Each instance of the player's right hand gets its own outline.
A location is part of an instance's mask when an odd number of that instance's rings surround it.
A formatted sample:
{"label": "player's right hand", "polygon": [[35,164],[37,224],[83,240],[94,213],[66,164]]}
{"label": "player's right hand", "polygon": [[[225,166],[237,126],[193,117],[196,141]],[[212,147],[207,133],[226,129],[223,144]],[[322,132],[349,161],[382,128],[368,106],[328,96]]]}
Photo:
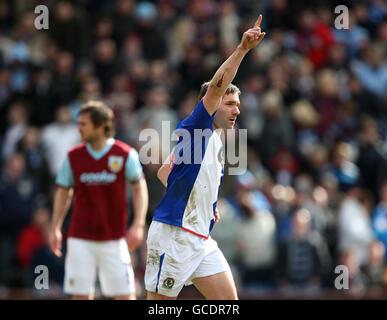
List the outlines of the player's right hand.
{"label": "player's right hand", "polygon": [[240,47],[241,47],[245,50],[250,50],[256,47],[263,39],[266,33],[265,32],[261,32],[261,28],[260,27],[262,20],[262,15],[259,15],[259,16],[253,27],[249,29],[243,34],[242,39],[240,43]]}
{"label": "player's right hand", "polygon": [[129,251],[131,252],[135,251],[139,246],[143,240],[144,236],[144,227],[141,223],[141,225],[133,224],[129,229],[127,232],[127,237],[126,235]]}
{"label": "player's right hand", "polygon": [[62,250],[61,252],[62,244],[62,233],[60,229],[54,229],[50,231],[49,238],[49,245],[51,250],[56,256],[61,257],[62,255]]}

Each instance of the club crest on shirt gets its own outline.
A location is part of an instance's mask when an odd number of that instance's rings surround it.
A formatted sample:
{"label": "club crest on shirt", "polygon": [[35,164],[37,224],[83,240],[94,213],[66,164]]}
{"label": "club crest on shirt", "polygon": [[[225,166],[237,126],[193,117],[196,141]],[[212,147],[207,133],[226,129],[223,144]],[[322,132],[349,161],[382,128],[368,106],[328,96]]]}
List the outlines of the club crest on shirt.
{"label": "club crest on shirt", "polygon": [[108,166],[109,170],[115,173],[119,172],[120,171],[122,167],[124,162],[124,158],[121,156],[109,156],[108,161]]}

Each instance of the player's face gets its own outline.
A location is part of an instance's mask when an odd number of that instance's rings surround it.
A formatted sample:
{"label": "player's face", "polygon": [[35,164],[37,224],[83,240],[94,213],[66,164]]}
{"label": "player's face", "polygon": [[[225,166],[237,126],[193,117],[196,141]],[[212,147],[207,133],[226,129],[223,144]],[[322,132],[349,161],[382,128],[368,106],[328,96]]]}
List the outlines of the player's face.
{"label": "player's face", "polygon": [[214,122],[217,127],[225,129],[233,129],[235,125],[237,117],[240,113],[239,106],[240,108],[240,101],[238,93],[230,93],[232,94],[227,94],[223,96],[220,106],[217,112],[216,111]]}
{"label": "player's face", "polygon": [[98,135],[98,129],[94,126],[88,113],[83,113],[85,114],[80,114],[77,121],[79,133],[83,142],[92,142]]}

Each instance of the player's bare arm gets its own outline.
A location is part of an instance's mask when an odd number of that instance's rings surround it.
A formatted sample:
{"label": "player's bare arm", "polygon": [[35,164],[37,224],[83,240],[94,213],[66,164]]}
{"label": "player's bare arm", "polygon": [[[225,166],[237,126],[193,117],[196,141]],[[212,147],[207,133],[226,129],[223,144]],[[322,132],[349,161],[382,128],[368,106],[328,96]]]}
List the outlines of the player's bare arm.
{"label": "player's bare arm", "polygon": [[134,219],[132,224],[128,231],[127,235],[127,239],[129,250],[132,251],[136,249],[140,245],[143,240],[144,236],[144,231],[147,209],[148,211],[148,190],[145,178],[143,177],[138,181],[131,184],[132,193],[133,197],[134,215]]}
{"label": "player's bare arm", "polygon": [[157,176],[158,178],[165,187],[167,186],[168,177],[171,171],[173,166],[172,159],[172,152],[167,158],[159,169],[157,173]]}
{"label": "player's bare arm", "polygon": [[219,68],[211,80],[209,87],[203,99],[204,106],[211,116],[219,107],[222,96],[225,94],[227,88],[234,78],[242,60],[249,51],[257,46],[263,39],[266,33],[261,31],[262,14],[259,16],[253,27],[244,32],[240,43],[235,50],[230,56]]}
{"label": "player's bare arm", "polygon": [[67,213],[71,203],[73,194],[73,189],[59,186],[56,191],[54,198],[53,214],[49,238],[49,242],[50,248],[53,252],[53,253],[59,257],[62,256],[62,250],[61,252],[62,244],[62,234],[61,230],[64,219]]}

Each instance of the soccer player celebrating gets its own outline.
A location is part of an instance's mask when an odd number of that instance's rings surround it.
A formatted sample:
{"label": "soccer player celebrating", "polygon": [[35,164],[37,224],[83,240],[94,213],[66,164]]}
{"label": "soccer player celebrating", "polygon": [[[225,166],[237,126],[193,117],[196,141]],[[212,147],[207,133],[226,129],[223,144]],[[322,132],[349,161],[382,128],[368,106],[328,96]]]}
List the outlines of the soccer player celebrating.
{"label": "soccer player celebrating", "polygon": [[[233,278],[228,265],[216,242],[208,235],[217,219],[216,204],[223,168],[220,157],[222,146],[220,135],[222,129],[230,129],[234,127],[236,119],[239,114],[240,91],[232,82],[242,60],[249,51],[257,46],[265,36],[260,27],[262,19],[261,14],[253,27],[243,34],[240,44],[225,62],[217,70],[211,81],[202,85],[200,100],[191,115],[178,124],[177,129],[185,129],[190,135],[180,135],[178,143],[164,165],[159,169],[158,177],[167,188],[165,195],[156,209],[148,234],[147,245],[147,261],[145,277],[145,283],[148,299],[175,299],[184,285],[192,284],[208,299],[237,299],[237,294]],[[201,158],[199,163],[187,161],[176,162],[182,151],[187,150],[187,144],[192,156],[197,159],[195,152],[201,151]],[[210,131],[211,135],[207,142],[198,147],[193,135],[198,129]]]}
{"label": "soccer player celebrating", "polygon": [[[113,138],[113,111],[101,102],[91,100],[79,111],[78,126],[83,143],[70,150],[56,180],[58,187],[54,200],[54,208],[50,238],[50,247],[57,256],[61,256],[62,233],[60,229],[74,193],[74,204],[68,233],[64,291],[76,299],[92,299],[94,295],[94,287],[98,272],[102,293],[106,296],[118,299],[136,299],[135,290],[134,275],[128,250],[134,250],[143,241],[146,212],[148,207],[148,191],[137,152],[128,145]],[[127,180],[131,183],[133,197],[134,217],[133,222],[126,235],[128,202],[127,199]]]}

